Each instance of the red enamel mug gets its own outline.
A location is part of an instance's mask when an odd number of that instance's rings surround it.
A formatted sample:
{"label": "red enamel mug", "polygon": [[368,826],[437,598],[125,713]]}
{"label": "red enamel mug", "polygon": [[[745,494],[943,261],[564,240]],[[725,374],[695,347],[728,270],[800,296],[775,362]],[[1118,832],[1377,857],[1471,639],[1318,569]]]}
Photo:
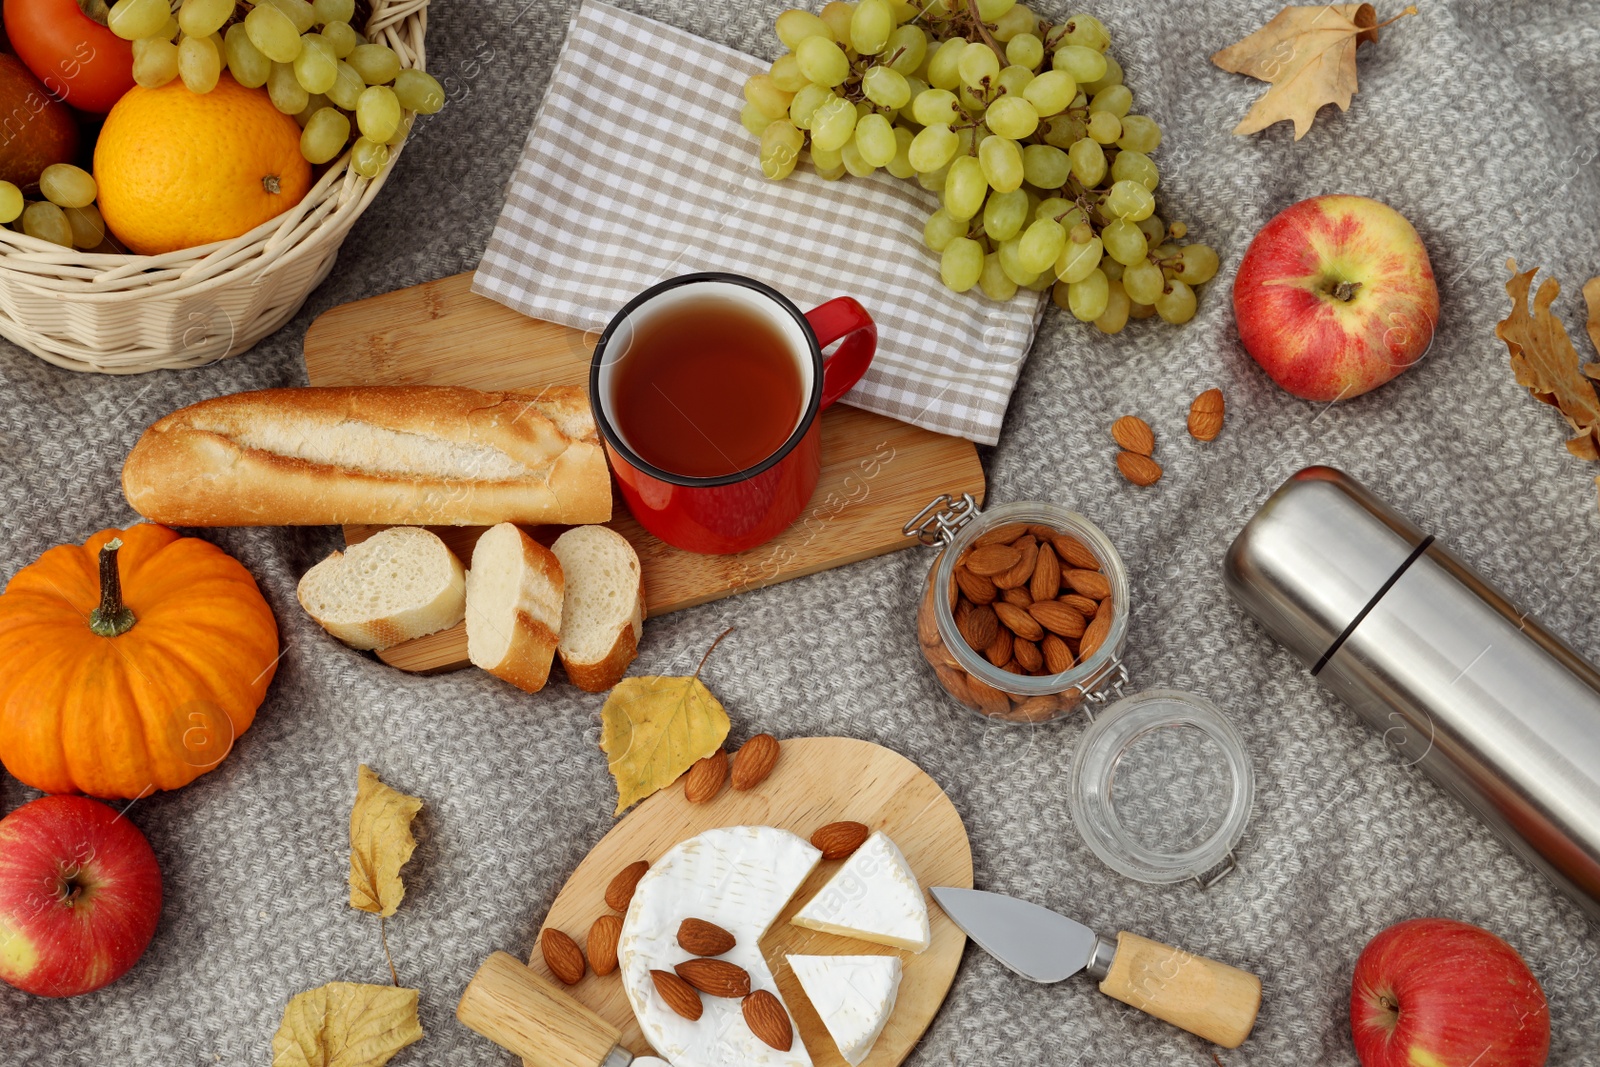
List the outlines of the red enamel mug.
{"label": "red enamel mug", "polygon": [[[860,380],[875,354],[878,330],[860,303],[848,297],[835,298],[806,313],[770,286],[730,273],[695,273],[663,281],[635,297],[610,321],[593,352],[589,397],[622,497],[638,522],[662,541],[688,551],[710,554],[738,553],[770,541],[798,518],[814,492],[821,471],[820,414]],[[800,382],[799,415],[783,443],[763,459],[733,473],[711,477],[686,475],[660,468],[640,456],[617,425],[614,404],[618,362],[626,358],[633,339],[649,328],[650,317],[671,309],[692,311],[701,300],[708,309],[719,302],[733,302],[744,312],[759,314],[773,327],[796,364]],[[837,341],[838,349],[825,358],[822,351]]]}

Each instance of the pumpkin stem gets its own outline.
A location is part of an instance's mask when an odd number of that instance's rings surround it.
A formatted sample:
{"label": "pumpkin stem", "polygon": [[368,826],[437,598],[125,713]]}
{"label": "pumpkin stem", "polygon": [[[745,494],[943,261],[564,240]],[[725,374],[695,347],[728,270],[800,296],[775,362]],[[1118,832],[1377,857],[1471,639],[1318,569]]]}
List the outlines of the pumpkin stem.
{"label": "pumpkin stem", "polygon": [[123,604],[118,563],[118,552],[122,545],[120,538],[114,538],[103,546],[99,554],[99,564],[101,591],[101,603],[90,614],[89,627],[94,634],[104,637],[117,637],[132,628],[136,621],[134,613]]}

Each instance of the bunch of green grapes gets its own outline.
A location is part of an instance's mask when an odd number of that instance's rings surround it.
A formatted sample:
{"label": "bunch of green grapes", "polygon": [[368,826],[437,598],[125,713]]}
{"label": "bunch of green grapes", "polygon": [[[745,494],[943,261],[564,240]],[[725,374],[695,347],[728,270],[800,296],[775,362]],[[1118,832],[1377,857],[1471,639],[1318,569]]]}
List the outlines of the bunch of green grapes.
{"label": "bunch of green grapes", "polygon": [[43,200],[28,202],[17,184],[0,180],[0,224],[8,224],[31,236],[69,248],[90,249],[100,245],[105,236],[105,225],[96,204],[97,185],[92,175],[77,166],[62,163],[50,165],[40,174],[39,186]]}
{"label": "bunch of green grapes", "polygon": [[1156,215],[1157,166],[1150,157],[1162,140],[1157,122],[1132,110],[1133,98],[1102,22],[1084,13],[1052,25],[1015,0],[934,0],[918,6],[903,0],[832,0],[817,13],[788,9],[776,19],[777,34],[790,51],[746,83],[742,125],[760,139],[759,163],[768,178],[786,178],[805,155],[824,179],[869,175],[881,168],[943,196],[923,231],[927,246],[941,256],[941,279],[957,293],[977,287],[994,301],[1009,300],[1019,289],[1052,290],[1055,303],[1112,334],[1130,319],[1158,315],[1167,322],[1184,323],[1196,313],[1195,287],[1215,276],[1219,257],[1206,244],[1181,244],[1187,228]]}
{"label": "bunch of green grapes", "polygon": [[192,93],[210,93],[225,67],[239,84],[251,89],[264,86],[277,110],[294,116],[302,129],[301,152],[311,164],[324,164],[339,156],[351,140],[353,116],[358,134],[352,152],[352,168],[363,177],[377,177],[387,162],[390,149],[406,135],[403,110],[432,115],[444,106],[444,93],[438,81],[424,71],[401,68],[399,56],[387,46],[369,42],[349,24],[355,13],[355,0],[259,0],[245,5],[240,19],[236,0],[184,0],[174,9],[169,0],[115,0],[107,24],[114,33],[133,42],[133,73],[137,84],[154,89],[179,77]]}

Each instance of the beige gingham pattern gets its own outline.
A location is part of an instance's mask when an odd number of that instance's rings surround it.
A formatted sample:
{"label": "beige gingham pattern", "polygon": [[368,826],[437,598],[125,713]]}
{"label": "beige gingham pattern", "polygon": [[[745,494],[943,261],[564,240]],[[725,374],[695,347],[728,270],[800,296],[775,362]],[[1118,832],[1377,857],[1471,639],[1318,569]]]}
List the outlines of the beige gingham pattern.
{"label": "beige gingham pattern", "polygon": [[1009,398],[1033,336],[1043,297],[1025,292],[1000,305],[978,293],[954,294],[940,284],[938,257],[921,244],[922,226],[938,199],[913,183],[886,174],[826,182],[805,163],[785,182],[767,181],[757,166],[755,139],[739,124],[743,82],[767,63],[651,20],[590,0],[577,13],[541,110],[508,188],[506,202],[474,280],[473,290],[533,317],[596,332],[635,294],[664,278],[716,269],[748,275],[779,289],[805,310],[841,294],[859,299],[880,326],[879,353],[864,380],[844,399],[853,405],[988,445],[996,442]]}

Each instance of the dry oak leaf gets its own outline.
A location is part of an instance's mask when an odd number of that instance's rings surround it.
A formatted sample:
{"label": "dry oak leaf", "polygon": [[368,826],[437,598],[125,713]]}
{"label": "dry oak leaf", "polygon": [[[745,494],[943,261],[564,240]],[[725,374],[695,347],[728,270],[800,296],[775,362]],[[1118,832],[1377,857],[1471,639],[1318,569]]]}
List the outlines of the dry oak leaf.
{"label": "dry oak leaf", "polygon": [[[724,708],[698,678],[699,667],[691,677],[646,676],[625,678],[613,689],[603,705],[600,748],[607,754],[609,769],[618,787],[616,815],[675,781],[697,761],[710,756],[722,747],[732,725]],[[707,650],[707,658],[720,639]]]}
{"label": "dry oak leaf", "polygon": [[1496,335],[1507,344],[1514,376],[1537,399],[1558,408],[1576,435],[1565,444],[1571,454],[1590,461],[1600,458],[1600,398],[1594,386],[1580,370],[1579,357],[1560,320],[1549,310],[1561,289],[1554,278],[1542,282],[1530,305],[1529,294],[1537,268],[1519,274],[1514,260],[1507,260],[1507,269],[1513,273],[1505,288],[1513,301],[1510,315],[1496,325]]}
{"label": "dry oak leaf", "polygon": [[381,985],[335,982],[297,994],[289,1001],[272,1044],[272,1067],[380,1067],[404,1048],[425,1036],[417,1017],[418,990]]}
{"label": "dry oak leaf", "polygon": [[[1587,317],[1586,330],[1596,352],[1600,355],[1600,276],[1590,279],[1584,286],[1582,291],[1587,305]],[[1585,375],[1593,379],[1600,379],[1600,363],[1592,363],[1584,366],[1583,370]]]}
{"label": "dry oak leaf", "polygon": [[350,842],[349,901],[352,907],[386,917],[394,914],[406,892],[399,872],[415,851],[416,841],[411,831],[411,823],[424,804],[422,800],[399,792],[384,784],[368,766],[360,765],[358,772],[358,788],[350,819]]}
{"label": "dry oak leaf", "polygon": [[1219,68],[1271,83],[1272,88],[1262,95],[1232,132],[1241,135],[1257,132],[1279,121],[1291,120],[1298,140],[1309,130],[1319,109],[1330,102],[1345,111],[1358,88],[1356,54],[1359,43],[1378,40],[1378,30],[1401,17],[1417,13],[1414,5],[1380,25],[1370,3],[1284,7],[1270,22],[1246,38],[1213,54],[1212,60]]}

